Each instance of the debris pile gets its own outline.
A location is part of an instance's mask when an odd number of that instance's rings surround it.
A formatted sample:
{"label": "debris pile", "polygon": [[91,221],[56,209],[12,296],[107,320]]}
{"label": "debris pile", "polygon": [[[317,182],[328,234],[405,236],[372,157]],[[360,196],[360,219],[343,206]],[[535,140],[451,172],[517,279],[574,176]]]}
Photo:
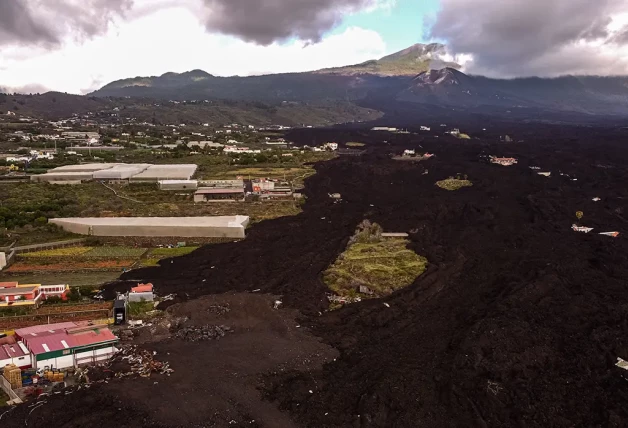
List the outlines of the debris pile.
{"label": "debris pile", "polygon": [[219,315],[224,315],[230,311],[229,303],[224,305],[212,305],[206,310],[210,313],[216,314]]}
{"label": "debris pile", "polygon": [[575,224],[573,224],[572,227],[573,230],[577,232],[586,233],[592,232],[593,228],[578,226]]}
{"label": "debris pile", "polygon": [[201,327],[187,327],[183,328],[176,333],[174,337],[190,342],[195,342],[219,339],[228,333],[232,333],[233,331],[230,327],[225,325],[215,326],[206,325]]}
{"label": "debris pile", "polygon": [[123,366],[128,367],[127,371],[121,371],[115,370],[115,377],[121,378],[136,375],[143,377],[150,377],[152,373],[164,374],[168,376],[175,371],[170,368],[168,363],[155,360],[154,357],[157,353],[142,349],[133,345],[131,346],[123,346],[106,365],[111,368]]}
{"label": "debris pile", "polygon": [[510,166],[518,163],[518,160],[515,158],[498,157],[490,156],[490,161],[491,163],[500,165],[505,166]]}

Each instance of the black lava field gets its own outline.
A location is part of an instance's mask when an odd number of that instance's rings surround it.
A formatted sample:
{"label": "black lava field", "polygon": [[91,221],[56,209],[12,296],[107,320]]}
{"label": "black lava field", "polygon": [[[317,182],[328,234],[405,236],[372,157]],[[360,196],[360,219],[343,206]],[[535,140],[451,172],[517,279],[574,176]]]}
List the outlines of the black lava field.
{"label": "black lava field", "polygon": [[[177,293],[176,302],[190,302],[209,294],[253,292],[281,297],[285,310],[299,310],[297,321],[301,327],[338,351],[338,357],[318,367],[271,368],[255,376],[262,402],[280,410],[297,427],[628,427],[628,372],[615,366],[618,356],[628,360],[628,131],[616,128],[523,124],[494,124],[486,132],[477,124],[468,130],[473,140],[457,140],[433,123],[431,132],[403,134],[376,133],[354,128],[294,131],[289,137],[301,145],[327,141],[367,143],[363,156],[344,156],[316,166],[317,174],[306,181],[306,202],[300,215],[254,224],[244,241],[204,247],[185,257],[163,261],[162,266],[126,273],[123,279],[152,281],[161,294]],[[344,249],[351,234],[364,218],[381,224],[386,232],[408,232],[413,250],[429,259],[430,267],[413,285],[384,299],[364,301],[330,313],[321,274]],[[79,414],[93,426],[175,426],[174,422],[146,410],[137,394],[123,393],[112,379],[107,386],[81,391],[47,404],[52,420],[27,426],[80,426],[74,418]],[[179,426],[282,426],[243,396],[234,408],[233,423],[207,415]],[[438,188],[434,182],[459,174],[468,176],[474,186],[451,192]],[[416,163],[391,160],[390,155],[409,149],[436,154],[432,159]],[[212,379],[203,379],[203,367],[214,364],[199,354],[198,366],[188,366],[210,392]],[[24,426],[27,407],[11,413],[1,426]],[[488,163],[487,155],[516,157],[519,164],[507,167]],[[577,210],[584,213],[581,224],[595,229],[587,234],[573,231]],[[182,397],[175,394],[162,405],[177,413]],[[167,346],[159,342],[150,345],[161,355]],[[327,194],[340,192],[343,202],[335,203]],[[111,285],[108,292],[127,287],[130,282]],[[598,233],[620,231],[617,238]],[[512,136],[512,143],[499,140],[505,134]],[[133,383],[125,381],[123,390],[134,389]],[[549,178],[537,172],[552,172]]]}

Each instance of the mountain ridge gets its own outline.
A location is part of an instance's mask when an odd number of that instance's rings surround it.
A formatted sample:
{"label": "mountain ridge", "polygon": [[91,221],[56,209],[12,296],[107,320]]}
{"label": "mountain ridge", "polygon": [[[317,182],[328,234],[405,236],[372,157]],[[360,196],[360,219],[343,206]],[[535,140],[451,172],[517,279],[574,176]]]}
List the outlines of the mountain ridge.
{"label": "mountain ridge", "polygon": [[167,72],[159,76],[130,78],[112,82],[87,96],[98,98],[112,97],[182,101],[201,100],[229,100],[237,102],[258,102],[274,105],[285,103],[311,103],[322,104],[333,102],[373,105],[403,102],[470,109],[489,106],[508,109],[522,107],[591,114],[620,114],[628,116],[628,76],[566,76],[549,78],[533,77],[510,79],[496,79],[462,73],[458,64],[448,62],[447,49],[441,43],[416,44],[398,52],[357,65],[299,73],[288,73],[253,76],[218,77],[198,69],[180,73]]}

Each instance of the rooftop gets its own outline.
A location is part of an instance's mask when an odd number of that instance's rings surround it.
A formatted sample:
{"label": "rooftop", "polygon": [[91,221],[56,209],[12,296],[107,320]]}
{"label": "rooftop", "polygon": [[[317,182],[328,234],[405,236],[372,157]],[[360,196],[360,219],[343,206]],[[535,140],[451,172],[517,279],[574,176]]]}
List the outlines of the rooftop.
{"label": "rooftop", "polygon": [[75,328],[79,326],[73,322],[64,322],[62,323],[48,324],[29,327],[15,330],[15,334],[20,337],[25,337],[29,335],[34,335],[46,333],[48,334],[63,330],[67,328]]}
{"label": "rooftop", "polygon": [[151,284],[140,284],[136,287],[131,288],[131,292],[134,293],[152,292],[153,290],[153,285]]}
{"label": "rooftop", "polygon": [[12,358],[17,358],[25,356],[29,354],[28,349],[21,343],[16,343],[14,344],[10,344],[0,345],[0,360],[4,360]]}
{"label": "rooftop", "polygon": [[242,188],[201,188],[196,191],[195,194],[225,194],[244,193],[244,189]]}
{"label": "rooftop", "polygon": [[82,218],[72,218],[52,219],[53,224],[74,223],[97,226],[160,226],[162,227],[176,225],[199,227],[227,227],[236,226],[232,223],[239,225],[248,220],[248,216],[210,216],[206,217],[122,217],[92,218],[88,217]]}
{"label": "rooftop", "polygon": [[29,336],[24,339],[29,350],[35,355],[67,349],[87,346],[99,343],[108,342],[117,340],[117,337],[107,328],[101,328],[95,325],[92,329],[75,333],[68,333],[66,329],[42,336]]}
{"label": "rooftop", "polygon": [[23,286],[21,285],[17,287],[8,288],[4,288],[0,289],[0,296],[21,295],[28,294],[32,293],[40,287],[39,285],[25,285]]}

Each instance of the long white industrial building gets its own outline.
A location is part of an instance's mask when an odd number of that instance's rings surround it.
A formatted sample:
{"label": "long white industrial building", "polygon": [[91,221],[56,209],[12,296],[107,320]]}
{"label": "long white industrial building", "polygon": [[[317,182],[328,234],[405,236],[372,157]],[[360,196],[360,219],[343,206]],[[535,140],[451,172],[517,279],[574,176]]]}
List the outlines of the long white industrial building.
{"label": "long white industrial building", "polygon": [[155,183],[162,180],[190,180],[194,175],[198,167],[194,164],[172,164],[164,165],[142,164],[108,163],[91,163],[93,164],[71,165],[63,166],[49,170],[46,174],[36,174],[31,176],[31,181],[38,182],[46,182],[57,183],[72,182],[72,183],[95,180],[100,181],[112,181],[149,182]]}
{"label": "long white industrial building", "polygon": [[216,216],[212,217],[129,217],[95,218],[60,218],[48,220],[51,224],[55,224],[69,232],[84,235],[110,237],[198,237],[221,238],[244,238],[246,228],[249,222],[249,216]]}

